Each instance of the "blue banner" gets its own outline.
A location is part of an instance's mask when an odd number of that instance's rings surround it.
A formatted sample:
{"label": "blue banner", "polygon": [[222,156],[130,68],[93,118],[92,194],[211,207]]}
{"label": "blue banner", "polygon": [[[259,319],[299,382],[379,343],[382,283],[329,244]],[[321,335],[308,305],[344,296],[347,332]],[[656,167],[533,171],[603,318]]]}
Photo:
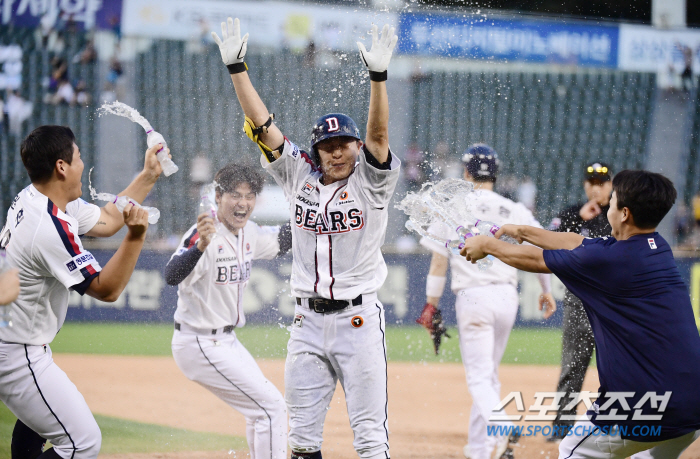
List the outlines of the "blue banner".
{"label": "blue banner", "polygon": [[[115,303],[106,303],[72,292],[68,310],[67,321],[171,322],[177,305],[177,288],[166,285],[162,271],[170,256],[168,252],[144,251],[139,259],[134,273],[124,292]],[[244,309],[247,322],[253,324],[276,324],[289,325],[294,314],[295,300],[289,294],[289,276],[291,272],[291,255],[279,259],[255,261],[244,298]],[[387,323],[393,325],[414,324],[425,303],[425,281],[430,262],[430,254],[386,254],[385,258],[388,269],[388,275],[384,285],[378,293],[379,300],[385,305]],[[545,327],[557,327],[561,325],[562,317],[561,306],[553,317],[546,321],[542,320],[537,303],[540,290],[536,275],[522,272],[519,278],[520,306],[516,326]],[[700,258],[679,258],[677,263],[683,277],[690,288],[696,320],[700,314]],[[448,285],[440,303],[445,321],[451,326],[456,325],[455,298]],[[93,254],[103,267],[112,255],[113,251],[93,250]],[[557,300],[563,299],[563,285],[553,278],[553,293]]]}
{"label": "blue banner", "polygon": [[513,61],[616,68],[617,64],[619,30],[618,26],[609,26],[527,20],[492,19],[482,15],[467,15],[458,17],[440,14],[417,14],[408,13],[400,15],[400,27],[398,49],[401,54],[418,55],[429,55],[506,62]]}
{"label": "blue banner", "polygon": [[41,1],[31,0],[0,0],[0,22],[4,25],[10,24],[23,27],[38,27],[43,19],[45,24],[60,30],[70,23],[74,24],[80,30],[90,30],[94,28],[116,30],[120,27],[122,12],[122,0],[45,0]]}

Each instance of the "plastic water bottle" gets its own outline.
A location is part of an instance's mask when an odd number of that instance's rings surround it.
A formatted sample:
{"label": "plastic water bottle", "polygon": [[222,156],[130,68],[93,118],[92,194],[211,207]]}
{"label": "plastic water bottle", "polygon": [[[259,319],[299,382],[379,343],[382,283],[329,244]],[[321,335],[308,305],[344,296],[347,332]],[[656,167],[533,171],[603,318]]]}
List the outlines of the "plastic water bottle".
{"label": "plastic water bottle", "polygon": [[[480,220],[477,220],[475,225],[474,225],[479,232],[479,234],[494,237],[500,228],[499,226],[492,222]],[[513,244],[517,244],[517,241],[513,238],[506,235],[502,235],[499,240],[509,243]]]}
{"label": "plastic water bottle", "polygon": [[[460,252],[464,245],[463,241],[457,240],[451,240],[446,243],[446,247],[451,250],[455,254],[461,256]],[[477,261],[477,266],[480,271],[484,271],[490,268],[493,264],[493,256],[489,255],[484,258]],[[459,227],[456,232],[465,240],[469,238],[475,236],[463,227]]]}
{"label": "plastic water bottle", "polygon": [[166,177],[176,173],[179,169],[177,165],[167,156],[167,144],[163,136],[159,132],[152,130],[147,131],[147,142],[148,148],[150,148],[157,144],[162,144],[162,148],[156,153],[156,156],[161,165],[163,172]]}
{"label": "plastic water bottle", "polygon": [[124,208],[130,203],[134,205],[134,207],[141,207],[148,211],[148,220],[149,224],[155,224],[159,221],[160,213],[158,209],[154,207],[142,206],[137,202],[133,200],[127,196],[115,196],[113,202],[119,211],[123,212]]}
{"label": "plastic water bottle", "polygon": [[[0,305],[0,328],[8,327],[12,327],[11,313],[9,305]],[[6,256],[6,252],[4,249],[0,249],[0,275],[11,269],[12,267],[9,263]]]}
{"label": "plastic water bottle", "polygon": [[[215,230],[216,228],[218,231],[218,227],[217,208],[211,200],[208,194],[203,194],[200,199],[198,214],[206,213],[208,217],[212,218],[214,221]],[[209,243],[216,237],[215,233],[209,237]]]}

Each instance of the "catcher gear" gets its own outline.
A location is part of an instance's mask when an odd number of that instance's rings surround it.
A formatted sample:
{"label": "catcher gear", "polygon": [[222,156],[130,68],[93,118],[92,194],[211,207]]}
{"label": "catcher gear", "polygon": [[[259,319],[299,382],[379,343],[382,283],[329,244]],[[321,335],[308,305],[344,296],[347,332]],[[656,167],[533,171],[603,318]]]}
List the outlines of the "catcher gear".
{"label": "catcher gear", "polygon": [[329,138],[341,136],[351,137],[357,140],[361,140],[360,136],[360,132],[355,122],[349,116],[342,114],[327,114],[317,120],[313,128],[311,138],[311,144],[312,150],[315,150],[315,146],[320,142]]}
{"label": "catcher gear", "polygon": [[[234,64],[243,64],[244,58],[247,48],[248,33],[241,39],[240,32],[240,22],[237,17],[234,21],[230,16],[225,23],[221,22],[222,35],[221,39],[215,32],[211,32],[212,38],[219,47],[222,58],[225,65],[240,69],[240,66],[234,67]],[[238,73],[233,71],[229,68],[230,73]]]}
{"label": "catcher gear", "polygon": [[461,159],[470,175],[477,181],[495,181],[498,172],[499,160],[496,151],[491,147],[483,143],[470,146],[465,152]]}
{"label": "catcher gear", "polygon": [[357,42],[360,52],[360,56],[364,64],[368,69],[370,73],[370,79],[374,81],[385,81],[387,78],[387,70],[393,51],[399,37],[394,32],[395,29],[387,24],[383,27],[381,34],[381,38],[378,38],[377,33],[378,30],[377,25],[373,24],[371,29],[372,43],[370,51],[367,51],[363,43]]}
{"label": "catcher gear", "polygon": [[249,138],[255,143],[257,144],[263,154],[270,163],[280,157],[283,145],[278,148],[279,149],[274,150],[266,145],[259,137],[261,133],[265,132],[266,133],[274,118],[274,114],[270,114],[269,118],[263,125],[256,127],[252,119],[245,115],[244,127],[244,131]]}
{"label": "catcher gear", "polygon": [[434,346],[435,354],[438,355],[443,335],[447,338],[450,338],[443,323],[442,315],[440,310],[430,303],[426,303],[420,316],[415,322],[426,328],[429,332]]}

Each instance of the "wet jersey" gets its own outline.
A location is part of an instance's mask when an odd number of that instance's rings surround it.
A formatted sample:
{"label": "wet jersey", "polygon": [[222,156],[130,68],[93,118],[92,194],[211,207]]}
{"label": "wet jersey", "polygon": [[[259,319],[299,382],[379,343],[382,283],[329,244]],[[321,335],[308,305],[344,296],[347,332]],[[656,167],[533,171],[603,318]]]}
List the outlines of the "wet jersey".
{"label": "wet jersey", "polygon": [[354,170],[347,179],[324,186],[321,182],[321,173],[315,166],[308,154],[285,138],[283,154],[271,164],[261,155],[261,163],[283,189],[290,206],[293,240],[293,266],[291,278],[292,295],[303,298],[316,297],[349,300],[363,294],[376,292],[382,286],[387,274],[387,269],[380,249],[384,242],[388,216],[388,206],[399,177],[400,160],[392,153],[388,169],[380,169],[368,163],[369,152],[363,147]]}
{"label": "wet jersey", "polygon": [[[216,236],[207,247],[192,271],[178,286],[178,300],[174,320],[198,329],[216,329],[231,325],[239,327],[245,325],[245,318],[241,306],[244,291],[250,277],[252,260],[257,259],[273,259],[280,250],[278,239],[279,227],[261,227],[249,220],[245,227],[239,230],[237,237],[221,224],[217,230]],[[179,248],[172,257],[182,254],[195,246],[200,237],[194,224],[182,238]]]}
{"label": "wet jersey", "polygon": [[8,210],[6,223],[0,238],[0,243],[5,246],[9,263],[19,269],[20,283],[20,294],[16,301],[10,304],[13,327],[0,328],[0,341],[36,345],[49,344],[63,324],[67,311],[70,287],[83,295],[93,278],[97,276],[101,268],[92,254],[83,248],[79,235],[86,234],[97,222],[100,215],[100,208],[81,199],[68,203],[64,213],[48,198],[31,185],[19,193]]}
{"label": "wet jersey", "polygon": [[[448,258],[452,269],[451,290],[456,293],[463,289],[494,284],[511,284],[517,287],[517,269],[510,266],[497,259],[493,259],[493,266],[488,269],[481,271],[476,264],[469,262],[463,257],[453,253],[442,244],[424,237],[420,241],[421,245]],[[526,225],[542,228],[530,210],[520,203],[516,203],[492,191],[486,190],[477,190],[472,195],[473,199],[470,203],[472,216],[482,220],[493,222],[500,226],[505,224]],[[457,239],[458,235],[454,229],[443,223],[435,223],[429,227],[429,232],[445,239]]]}

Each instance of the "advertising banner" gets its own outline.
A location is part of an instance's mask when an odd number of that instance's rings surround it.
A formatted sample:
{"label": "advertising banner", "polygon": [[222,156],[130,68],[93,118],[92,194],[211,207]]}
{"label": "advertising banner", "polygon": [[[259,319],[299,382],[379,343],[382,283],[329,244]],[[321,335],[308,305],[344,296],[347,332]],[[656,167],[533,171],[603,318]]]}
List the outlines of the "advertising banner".
{"label": "advertising banner", "polygon": [[398,48],[400,53],[414,55],[428,55],[485,60],[497,62],[523,62],[603,67],[613,68],[617,66],[618,26],[555,22],[532,20],[497,19],[479,15],[465,15],[461,16],[437,14],[407,13],[400,15],[400,30]]}
{"label": "advertising banner", "polygon": [[649,72],[666,72],[670,69],[678,73],[684,72],[686,58],[690,57],[693,73],[700,73],[700,31],[691,29],[685,30],[661,30],[646,26],[621,24],[620,28],[618,64],[621,70]]}
{"label": "advertising banner", "polygon": [[265,1],[248,2],[203,0],[195,2],[186,0],[125,0],[122,31],[126,35],[182,40],[199,39],[209,42],[211,30],[221,34],[220,23],[230,16],[240,18],[242,34],[250,33],[250,47],[265,47],[303,49],[313,42],[315,46],[336,50],[357,51],[356,42],[370,30],[372,24],[397,23],[397,14],[331,5],[307,5],[296,3]]}
{"label": "advertising banner", "polygon": [[95,28],[104,29],[112,29],[119,26],[122,14],[122,0],[45,0],[41,1],[33,0],[0,0],[0,22],[4,25],[10,24],[23,27],[37,27],[41,23],[47,27],[52,27],[59,23],[74,22],[79,29],[87,30]]}

